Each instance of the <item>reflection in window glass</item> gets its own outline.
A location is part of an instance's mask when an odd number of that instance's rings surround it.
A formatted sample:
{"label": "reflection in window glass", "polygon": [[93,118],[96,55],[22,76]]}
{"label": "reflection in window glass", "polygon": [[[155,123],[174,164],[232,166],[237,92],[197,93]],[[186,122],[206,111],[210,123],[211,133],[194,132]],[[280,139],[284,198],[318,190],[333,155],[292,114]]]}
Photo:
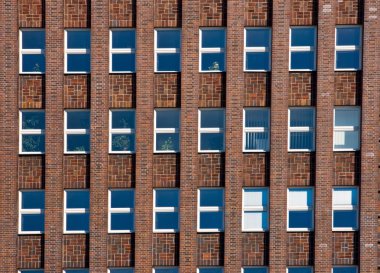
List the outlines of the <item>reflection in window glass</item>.
{"label": "reflection in window glass", "polygon": [[269,122],[270,112],[268,108],[254,108],[248,109],[244,109],[244,138],[243,142],[244,147],[243,151],[269,151],[269,133],[270,135],[269,126]]}
{"label": "reflection in window glass", "polygon": [[89,153],[90,149],[90,114],[89,110],[66,110],[65,113],[65,153]]}
{"label": "reflection in window glass", "polygon": [[45,111],[20,111],[20,131],[19,129],[20,135],[20,154],[40,154],[45,152]]}
{"label": "reflection in window glass", "polygon": [[354,107],[346,107],[342,108],[334,108],[334,150],[360,150],[360,108]]}
{"label": "reflection in window glass", "polygon": [[154,152],[179,152],[180,148],[180,113],[179,109],[156,109],[155,112],[155,143]]}
{"label": "reflection in window glass", "polygon": [[314,124],[315,120],[314,115],[314,108],[308,108],[289,108],[289,150],[310,151],[314,151]]}
{"label": "reflection in window glass", "polygon": [[316,27],[292,27],[290,30],[290,69],[292,70],[311,71],[315,70],[316,62],[315,56],[316,56]]}
{"label": "reflection in window glass", "polygon": [[44,232],[44,222],[45,216],[44,218],[45,200],[45,194],[43,190],[35,190],[31,191],[20,191],[19,196],[20,200],[19,213],[19,233],[39,234]]}
{"label": "reflection in window glass", "polygon": [[337,187],[333,189],[333,229],[340,230],[357,230],[358,226],[358,189],[355,187]]}
{"label": "reflection in window glass", "polygon": [[113,233],[130,232],[134,232],[134,207],[135,201],[134,194],[134,190],[130,189],[115,189],[109,191],[109,232]]}
{"label": "reflection in window glass", "polygon": [[313,192],[314,192],[312,188],[288,188],[288,230],[301,230],[308,231],[313,230],[313,216],[314,212],[313,205],[314,201],[313,200]]}
{"label": "reflection in window glass", "polygon": [[90,30],[84,29],[77,29],[75,30],[65,30],[65,73],[90,73]]}
{"label": "reflection in window glass", "polygon": [[154,192],[154,230],[164,232],[177,232],[179,229],[179,214],[178,210],[179,202],[179,193],[178,189],[155,189]]}
{"label": "reflection in window glass", "polygon": [[225,29],[217,28],[213,29],[209,28],[207,29],[201,29],[200,36],[201,34],[200,45],[200,71],[205,72],[220,72],[225,71]]}
{"label": "reflection in window glass", "polygon": [[155,43],[155,59],[156,63],[155,70],[157,72],[175,72],[180,71],[180,66],[181,58],[180,54],[181,42],[181,33],[180,29],[158,29],[154,31],[156,36]]}
{"label": "reflection in window glass", "polygon": [[33,30],[21,30],[20,33],[21,46],[20,51],[20,73],[37,74],[45,73],[45,30],[41,29],[37,29]]}
{"label": "reflection in window glass", "polygon": [[135,29],[114,29],[110,31],[111,38],[110,55],[110,72],[119,73],[131,73],[135,72],[135,58],[136,40]]}
{"label": "reflection in window glass", "polygon": [[65,190],[65,206],[64,210],[65,220],[64,218],[65,226],[65,232],[70,233],[87,233],[89,230],[89,190]]}
{"label": "reflection in window glass", "polygon": [[198,230],[203,231],[224,231],[224,190],[219,188],[220,189],[211,189],[199,189],[198,194]]}
{"label": "reflection in window glass", "polygon": [[340,26],[336,28],[335,60],[335,70],[361,70],[361,48],[362,44],[361,31],[361,26]]}
{"label": "reflection in window glass", "polygon": [[109,145],[109,149],[110,153],[135,153],[135,110],[110,110],[110,126]]}
{"label": "reflection in window glass", "polygon": [[246,36],[245,47],[245,71],[270,71],[271,51],[271,28],[246,28],[245,31]]}
{"label": "reflection in window glass", "polygon": [[199,127],[198,133],[199,131],[199,151],[204,152],[204,151],[213,152],[220,152],[224,151],[224,122],[225,124],[224,115],[224,109],[199,109]]}

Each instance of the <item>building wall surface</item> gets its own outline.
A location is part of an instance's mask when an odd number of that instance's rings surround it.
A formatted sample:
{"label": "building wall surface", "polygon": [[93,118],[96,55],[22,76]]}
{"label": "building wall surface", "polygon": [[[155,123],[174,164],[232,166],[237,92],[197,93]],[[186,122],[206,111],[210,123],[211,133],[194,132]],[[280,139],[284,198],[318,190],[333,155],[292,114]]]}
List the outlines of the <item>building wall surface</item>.
{"label": "building wall surface", "polygon": [[[286,272],[286,266],[313,266],[316,273],[330,272],[332,265],[357,265],[360,273],[380,272],[378,201],[378,188],[380,168],[380,88],[380,0],[374,0],[77,0],[6,0],[0,4],[0,272],[11,273],[21,269],[43,269],[48,273],[59,272],[71,268],[86,268],[95,273],[105,272],[110,267],[134,267],[136,273],[149,273],[156,266],[178,266],[181,272],[190,273],[202,266],[223,266],[226,273],[239,273],[243,266],[268,266],[270,273]],[[290,72],[288,66],[289,26],[316,26],[318,31],[317,69],[313,72]],[[271,107],[271,153],[242,153],[243,107]],[[289,153],[287,147],[288,107],[316,106],[316,152]],[[335,29],[336,25],[363,25],[362,71],[344,72],[334,71],[334,55]],[[153,109],[181,107],[181,154],[153,154]],[[42,75],[24,75],[18,73],[19,28],[46,28],[46,73]],[[361,106],[361,150],[356,152],[333,152],[333,106]],[[244,27],[272,27],[272,72],[243,72]],[[218,233],[197,233],[197,189],[201,187],[225,187],[225,231]],[[315,186],[315,230],[310,232],[287,232],[287,188],[297,186]],[[20,109],[44,109],[46,113],[46,153],[42,155],[18,155],[18,117]],[[135,232],[131,234],[109,234],[107,228],[108,188],[134,188],[136,192],[135,219]],[[360,194],[360,229],[354,232],[332,232],[332,186],[358,186]],[[91,113],[91,153],[87,155],[65,155],[63,149],[63,113],[65,109],[89,109]],[[136,28],[137,53],[136,74],[109,74],[109,28]],[[91,75],[64,75],[64,32],[66,28],[91,28]],[[108,134],[109,108],[136,109],[136,154],[108,154]],[[270,188],[269,232],[241,232],[242,187],[264,187]],[[182,35],[181,73],[154,73],[154,28],[181,27]],[[226,108],[225,153],[198,153],[198,108],[221,107]],[[227,31],[226,54],[226,71],[221,73],[199,73],[199,27],[225,27]],[[180,188],[180,233],[152,233],[153,188]],[[45,189],[45,233],[41,235],[18,235],[18,192],[22,189]],[[63,234],[63,195],[64,189],[90,189],[90,232],[86,234]]]}

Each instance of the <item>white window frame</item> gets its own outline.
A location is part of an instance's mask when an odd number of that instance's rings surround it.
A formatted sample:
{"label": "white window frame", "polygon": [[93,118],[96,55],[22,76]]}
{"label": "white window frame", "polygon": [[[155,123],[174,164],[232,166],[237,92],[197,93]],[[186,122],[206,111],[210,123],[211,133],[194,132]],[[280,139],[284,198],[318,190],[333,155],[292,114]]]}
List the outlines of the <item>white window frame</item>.
{"label": "white window frame", "polygon": [[[181,34],[181,29],[179,28],[155,28],[154,33],[154,72],[157,73],[172,73],[181,72],[181,42],[182,38]],[[167,31],[169,30],[175,30],[180,32],[180,41],[179,48],[158,48],[158,36],[157,32],[160,31]],[[157,63],[158,59],[158,54],[164,54],[167,53],[165,54],[173,53],[171,54],[178,53],[180,54],[180,59],[179,70],[178,70],[158,71]]]}
{"label": "white window frame", "polygon": [[[243,109],[243,147],[242,151],[245,152],[269,152],[270,150],[270,108],[268,107],[247,107]],[[268,150],[260,149],[246,149],[246,133],[263,133],[265,132],[269,132],[268,145]],[[249,110],[254,110],[252,111],[260,110],[264,110],[267,112],[268,124],[268,128],[264,127],[246,127],[246,111]]]}
{"label": "white window frame", "polygon": [[89,213],[90,209],[82,208],[67,208],[67,192],[70,191],[90,191],[87,189],[65,189],[64,192],[64,211],[63,228],[64,234],[85,234],[89,233],[89,231],[81,230],[67,230],[67,215],[70,214],[84,214]]}
{"label": "white window frame", "polygon": [[313,273],[314,271],[314,270],[313,266],[287,266],[286,271],[288,273],[289,272],[289,268],[309,268],[312,270],[309,272]]}
{"label": "white window frame", "polygon": [[[181,122],[180,109],[178,108],[158,108],[154,109],[154,153],[179,153],[180,151],[180,137],[178,138],[179,144],[179,150],[157,150],[156,147],[156,142],[157,134],[160,133],[180,133]],[[179,127],[177,128],[157,128],[157,111],[175,111],[179,112]]]}
{"label": "white window frame", "polygon": [[[32,31],[44,31],[46,36],[46,32],[45,28],[22,28],[20,29],[19,30],[19,74],[35,74],[39,75],[41,74],[45,74],[45,72],[24,72],[22,68],[23,68],[23,58],[22,58],[24,54],[31,55],[38,55],[43,54],[45,58],[46,58],[44,49],[23,49],[22,45],[23,39],[23,32]],[[45,41],[46,43],[46,39],[45,37]]]}
{"label": "white window frame", "polygon": [[[291,187],[287,188],[287,231],[290,232],[301,232],[299,231],[309,232],[314,230],[314,224],[315,220],[314,217],[315,211],[314,213],[315,201],[315,192],[314,187]],[[289,225],[289,212],[291,211],[311,211],[312,215],[312,219],[311,228],[290,228]],[[293,189],[302,189],[306,190],[311,189],[312,193],[312,205],[310,206],[290,206],[289,202],[290,198],[290,190],[292,190]]]}
{"label": "white window frame", "polygon": [[[122,128],[114,129],[113,126],[112,120],[113,112],[134,112],[135,115],[136,113],[135,109],[110,109],[109,112],[109,153],[112,154],[134,154],[136,149],[136,148],[132,151],[112,151],[112,137],[115,133],[115,135],[120,134],[130,134],[134,135],[135,140],[136,138],[136,129],[126,128]],[[136,116],[135,118],[135,128],[136,126]],[[136,142],[135,145],[136,147]]]}
{"label": "white window frame", "polygon": [[[225,227],[225,209],[224,211],[225,205],[225,189],[223,188],[216,188],[204,187],[202,188],[198,188],[197,201],[197,232],[201,233],[214,232],[223,232]],[[200,205],[200,201],[201,191],[206,190],[216,190],[214,189],[218,189],[223,191],[223,198],[222,203],[223,201],[223,206],[221,207],[217,206],[209,207],[201,207]],[[200,216],[201,212],[221,212],[219,211],[223,212],[223,216],[222,227],[221,229],[214,228],[210,229],[201,228],[200,225]]]}
{"label": "white window frame", "polygon": [[44,215],[45,213],[45,209],[23,209],[22,206],[22,194],[25,192],[44,192],[44,190],[35,189],[37,190],[32,189],[34,190],[19,190],[18,193],[18,197],[19,201],[18,204],[19,208],[18,227],[18,234],[24,234],[22,235],[31,234],[44,234],[44,232],[42,231],[22,231],[22,225],[21,221],[22,219],[22,215],[40,215],[40,214]]}
{"label": "white window frame", "polygon": [[[112,27],[109,31],[109,38],[110,36],[109,43],[109,73],[114,74],[128,74],[135,73],[136,71],[136,67],[135,65],[135,70],[133,71],[113,71],[112,68],[112,55],[115,54],[134,54],[136,53],[136,48],[113,48],[112,39],[113,31],[121,30],[124,31],[133,31],[135,36],[135,43],[136,41],[136,29],[134,28],[121,28],[117,29]],[[136,66],[136,56],[136,54],[135,56],[135,60],[134,60]]]}
{"label": "white window frame", "polygon": [[358,272],[358,266],[354,265],[333,265],[331,269],[331,273],[334,273],[334,268],[355,268],[356,273]]}
{"label": "white window frame", "polygon": [[[244,50],[243,71],[246,72],[266,72],[271,71],[271,51],[272,35],[272,31],[271,27],[245,27],[244,30]],[[265,29],[269,30],[270,35],[269,40],[269,47],[248,47],[247,44],[247,30],[254,30],[256,29]],[[247,69],[246,65],[247,53],[263,53],[265,52],[269,52],[269,68],[268,70],[262,69]]]}
{"label": "white window frame", "polygon": [[[361,126],[360,122],[361,118],[361,110],[359,106],[343,106],[341,107],[335,107],[334,110],[333,122],[334,132],[333,147],[333,151],[359,151],[361,146],[360,134]],[[355,131],[359,132],[358,142],[357,149],[337,148],[335,148],[335,133],[338,132],[355,132]],[[359,117],[359,126],[335,126],[336,110],[345,110],[354,111],[358,113]]]}
{"label": "white window frame", "polygon": [[[179,222],[180,217],[179,212],[179,207],[156,207],[156,193],[157,191],[170,190],[174,190],[177,192],[178,196],[178,201],[179,199],[179,189],[177,188],[155,188],[157,189],[153,189],[153,232],[156,233],[175,233],[179,232]],[[168,212],[172,213],[177,212],[178,214],[178,229],[156,229],[156,213],[160,213],[158,212]]]}
{"label": "white window frame", "polygon": [[[315,151],[315,130],[316,122],[315,117],[316,119],[315,107],[292,107],[288,108],[288,152],[310,152]],[[290,126],[291,120],[291,110],[293,110],[294,109],[312,109],[313,111],[313,127],[303,126],[305,127],[292,127]],[[312,149],[292,149],[290,148],[291,140],[291,133],[293,133],[294,132],[313,132],[313,138],[312,142],[313,144]]]}
{"label": "white window frame", "polygon": [[88,28],[78,28],[76,29],[70,28],[64,30],[64,73],[67,74],[90,74],[91,72],[91,61],[90,64],[90,71],[69,71],[67,70],[68,64],[68,57],[67,59],[68,54],[91,54],[91,49],[81,48],[69,49],[67,48],[68,42],[68,37],[67,32],[70,31],[89,31],[91,36],[91,30]]}
{"label": "white window frame", "polygon": [[[22,126],[23,117],[23,113],[30,112],[41,112],[45,113],[45,111],[43,110],[20,110],[19,113],[19,154],[26,154],[30,155],[35,154],[44,154],[44,152],[23,152],[22,147],[23,134],[30,135],[45,135],[45,130],[41,129],[23,129]],[[46,118],[44,121],[46,127]]]}
{"label": "white window frame", "polygon": [[[363,42],[362,25],[340,25],[335,27],[335,40],[334,61],[334,67],[335,71],[358,71],[362,70],[362,61],[363,63],[362,56],[362,46]],[[360,32],[360,44],[359,46],[351,45],[338,46],[337,43],[337,29],[340,28],[353,28],[351,27],[359,28]],[[357,69],[349,68],[337,68],[337,51],[359,51],[359,66]]]}
{"label": "white window frame", "polygon": [[215,268],[222,269],[222,273],[224,273],[224,267],[222,266],[201,266],[197,267],[197,273],[200,273],[200,269],[217,269]]}
{"label": "white window frame", "polygon": [[[202,73],[216,73],[225,72],[226,70],[226,35],[227,37],[226,32],[227,31],[225,27],[201,27],[199,30],[199,72]],[[224,30],[224,37],[225,35],[224,44],[224,48],[217,47],[213,48],[202,48],[202,36],[203,30]],[[224,55],[224,70],[202,70],[202,57],[203,53],[223,53]]]}
{"label": "white window frame", "polygon": [[[360,202],[359,198],[360,196],[359,187],[355,186],[337,186],[332,188],[332,231],[355,231],[359,230],[359,214]],[[348,211],[356,211],[356,228],[347,228],[349,227],[342,228],[338,228],[334,227],[334,212],[337,211],[341,211],[339,210]],[[357,205],[334,205],[334,190],[337,189],[356,189],[356,191],[358,203]]]}
{"label": "white window frame", "polygon": [[268,269],[269,270],[268,266],[243,266],[241,269],[241,273],[245,273],[245,269],[266,269],[266,273],[269,273]]}
{"label": "white window frame", "polygon": [[[220,153],[225,151],[225,129],[226,121],[225,112],[225,108],[199,108],[198,111],[198,153]],[[212,128],[201,128],[201,112],[205,110],[223,110],[223,117],[224,119],[223,128],[218,127]],[[223,149],[221,150],[201,150],[201,134],[203,133],[223,133]]]}
{"label": "white window frame", "polygon": [[134,201],[133,208],[125,208],[127,207],[121,208],[112,208],[111,205],[111,200],[112,202],[111,196],[111,192],[114,191],[132,191],[135,197],[135,193],[134,189],[130,188],[125,188],[121,189],[109,189],[108,192],[108,233],[114,234],[123,233],[133,233],[135,228],[135,214],[134,217],[133,230],[112,230],[111,227],[111,214],[120,213],[128,213],[130,214],[135,212],[135,199]]}
{"label": "white window frame", "polygon": [[152,268],[152,272],[155,273],[156,271],[156,269],[177,269],[178,273],[179,273],[179,267],[177,266],[156,266]]}
{"label": "white window frame", "polygon": [[[68,124],[67,113],[70,112],[89,112],[90,114],[90,110],[86,109],[65,109],[64,112],[64,153],[67,154],[90,154],[90,151],[67,151],[67,136],[70,135],[90,135],[90,129],[67,129],[67,122]],[[91,141],[90,139],[90,143],[91,145]],[[91,118],[90,121],[91,123]]]}
{"label": "white window frame", "polygon": [[[315,71],[316,69],[316,59],[317,51],[316,53],[317,45],[316,47],[317,39],[317,27],[313,26],[291,26],[289,30],[289,71]],[[314,63],[313,69],[292,69],[291,66],[291,53],[294,52],[314,52],[314,59],[313,63]],[[313,28],[314,30],[314,46],[293,46],[291,45],[292,39],[292,30],[295,29],[303,29],[301,28],[305,29],[309,28]]]}
{"label": "white window frame", "polygon": [[[242,190],[242,232],[264,232],[268,230],[269,230],[269,188],[267,187],[244,187]],[[266,212],[268,216],[267,218],[267,222],[266,224],[268,228],[266,229],[262,228],[256,229],[258,228],[245,228],[244,213],[247,212]],[[266,206],[246,206],[245,203],[245,196],[244,194],[245,190],[251,190],[249,189],[260,190],[261,190],[266,193],[266,196],[268,201],[268,205]]]}

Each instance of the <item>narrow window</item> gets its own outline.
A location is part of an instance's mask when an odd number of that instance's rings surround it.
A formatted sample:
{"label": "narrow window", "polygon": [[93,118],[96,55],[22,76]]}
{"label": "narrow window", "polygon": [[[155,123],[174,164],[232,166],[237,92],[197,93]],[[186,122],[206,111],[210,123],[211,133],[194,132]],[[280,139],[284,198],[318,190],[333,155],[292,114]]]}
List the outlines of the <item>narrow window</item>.
{"label": "narrow window", "polygon": [[134,190],[132,189],[113,189],[109,191],[109,199],[108,222],[108,229],[109,233],[127,233],[134,232],[134,203],[135,205]]}
{"label": "narrow window", "polygon": [[290,71],[314,71],[316,66],[316,27],[291,27],[290,30]]}
{"label": "narrow window", "polygon": [[224,229],[224,189],[216,188],[203,188],[198,190],[198,232],[222,232]]}
{"label": "narrow window", "polygon": [[205,267],[201,268],[198,268],[198,273],[223,273],[223,268],[219,267]]}
{"label": "narrow window", "polygon": [[362,41],[361,26],[340,26],[336,28],[335,47],[335,70],[361,70],[361,53]]}
{"label": "narrow window", "polygon": [[65,203],[64,210],[64,233],[89,233],[89,190],[64,190],[64,198]]}
{"label": "narrow window", "polygon": [[110,31],[110,44],[110,73],[131,73],[135,72],[135,62],[136,36],[135,29],[114,29]]}
{"label": "narrow window", "polygon": [[180,71],[181,55],[180,56],[181,42],[181,33],[180,29],[167,29],[155,29],[155,72],[176,72]]}
{"label": "narrow window", "polygon": [[314,108],[308,108],[289,108],[289,133],[288,142],[289,151],[314,151],[314,131],[315,117]]}
{"label": "narrow window", "polygon": [[26,191],[19,191],[19,234],[40,234],[44,233],[44,220],[45,198],[45,194],[43,190],[38,190]]}
{"label": "narrow window", "polygon": [[242,216],[243,224],[243,231],[264,231],[268,230],[268,202],[269,196],[267,188],[244,188],[243,191],[243,218]]}
{"label": "narrow window", "polygon": [[244,71],[256,71],[258,72],[263,71],[271,71],[271,28],[245,28],[245,42]]}
{"label": "narrow window", "polygon": [[360,108],[356,107],[338,107],[334,109],[334,150],[345,151],[354,151],[360,149]]}
{"label": "narrow window", "polygon": [[243,268],[243,273],[268,273],[268,268],[266,267],[247,267]]}
{"label": "narrow window", "polygon": [[155,109],[155,131],[154,138],[155,146],[154,152],[161,153],[175,153],[180,151],[180,109]]}
{"label": "narrow window", "polygon": [[200,30],[200,72],[221,72],[225,71],[225,43],[226,37],[224,28],[204,28]]}
{"label": "narrow window", "polygon": [[63,273],[89,273],[89,269],[67,269],[63,271],[65,272]]}
{"label": "narrow window", "polygon": [[157,267],[153,269],[153,273],[179,273],[178,267]]}
{"label": "narrow window", "polygon": [[179,232],[179,213],[178,209],[179,203],[179,193],[178,189],[155,189],[154,194],[153,223],[155,232]]}
{"label": "narrow window", "polygon": [[313,219],[314,212],[313,203],[314,203],[313,198],[313,188],[288,188],[288,231],[309,231],[313,230],[314,226]]}
{"label": "narrow window", "polygon": [[36,110],[24,110],[20,112],[20,125],[19,130],[20,134],[19,143],[19,154],[41,154],[45,153],[45,112]]}
{"label": "narrow window", "polygon": [[313,268],[311,267],[288,267],[287,269],[287,273],[311,273],[313,272]]}
{"label": "narrow window", "polygon": [[269,136],[270,132],[269,128],[270,124],[270,112],[269,108],[245,108],[244,111],[244,131],[243,138],[244,152],[265,152],[269,151],[269,143],[270,139]]}
{"label": "narrow window", "polygon": [[24,270],[19,270],[18,273],[44,273],[44,270],[42,269],[22,269]]}
{"label": "narrow window", "polygon": [[110,124],[109,147],[109,153],[135,153],[135,110],[110,110]]}
{"label": "narrow window", "polygon": [[108,271],[108,273],[134,273],[134,269],[132,268],[110,268]]}
{"label": "narrow window", "polygon": [[65,30],[65,73],[72,74],[85,74],[90,73],[90,30],[84,29],[73,29],[69,30]]}
{"label": "narrow window", "polygon": [[354,187],[337,187],[333,189],[333,230],[349,231],[358,230],[358,188]]}
{"label": "narrow window", "polygon": [[199,152],[224,152],[224,138],[225,118],[225,114],[224,109],[199,109],[199,121],[198,138]]}
{"label": "narrow window", "polygon": [[355,266],[334,266],[333,269],[332,273],[357,273],[357,267]]}
{"label": "narrow window", "polygon": [[65,147],[65,153],[76,154],[85,154],[90,152],[90,110],[65,110],[65,139],[64,143]]}
{"label": "narrow window", "polygon": [[31,74],[41,74],[45,73],[45,29],[21,29],[20,32],[20,46],[19,69],[20,73]]}

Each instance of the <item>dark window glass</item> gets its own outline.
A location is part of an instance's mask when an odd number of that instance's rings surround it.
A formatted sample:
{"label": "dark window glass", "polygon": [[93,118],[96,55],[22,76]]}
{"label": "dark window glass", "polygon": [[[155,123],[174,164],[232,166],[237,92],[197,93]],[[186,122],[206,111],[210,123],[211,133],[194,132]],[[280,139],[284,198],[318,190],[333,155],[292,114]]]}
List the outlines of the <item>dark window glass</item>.
{"label": "dark window glass", "polygon": [[246,46],[249,47],[270,47],[271,34],[270,29],[258,28],[256,29],[247,29],[246,32]]}
{"label": "dark window glass", "polygon": [[356,229],[357,227],[357,211],[355,210],[335,210],[334,213],[334,228],[349,228]]}
{"label": "dark window glass", "polygon": [[22,152],[37,152],[44,153],[45,151],[45,135],[39,135],[33,134],[27,135],[29,134],[23,134],[22,137]]}
{"label": "dark window glass", "polygon": [[34,31],[23,30],[22,33],[22,49],[40,49],[44,50],[45,48],[45,31],[43,30]]}
{"label": "dark window glass", "polygon": [[133,208],[134,206],[134,191],[130,190],[114,190],[112,191],[111,192],[111,208]]}
{"label": "dark window glass", "polygon": [[200,206],[207,206],[205,207],[212,206],[223,207],[224,191],[220,189],[203,189],[205,190],[200,190]]}
{"label": "dark window glass", "polygon": [[134,223],[134,213],[111,213],[111,230],[115,231],[120,230],[129,230],[133,231]]}
{"label": "dark window glass", "polygon": [[112,33],[112,48],[119,49],[125,48],[129,48],[134,49],[135,47],[135,30],[113,30]]}
{"label": "dark window glass", "polygon": [[180,30],[157,30],[157,48],[180,48],[181,37],[181,33]]}
{"label": "dark window glass", "polygon": [[218,211],[216,212],[200,212],[200,228],[203,229],[223,229],[223,213],[222,211]]}
{"label": "dark window glass", "polygon": [[156,212],[155,219],[155,228],[158,229],[173,229],[177,230],[178,228],[178,212]]}
{"label": "dark window glass", "polygon": [[267,268],[244,268],[244,273],[266,273],[268,272]]}
{"label": "dark window glass", "polygon": [[351,45],[360,46],[361,42],[360,31],[361,33],[361,28],[359,27],[343,27],[341,28],[337,28],[336,31],[336,36],[337,42],[336,40],[336,45],[341,46]]}
{"label": "dark window glass", "polygon": [[357,272],[357,268],[355,267],[334,267],[333,269],[333,273],[355,273]]}
{"label": "dark window glass", "polygon": [[303,52],[291,52],[291,69],[297,69],[314,70],[314,51],[307,51]]}
{"label": "dark window glass", "polygon": [[45,207],[45,195],[44,191],[25,191],[23,192],[22,193],[22,209],[44,209]]}
{"label": "dark window glass", "polygon": [[90,72],[90,54],[68,54],[67,57],[67,71],[70,72]]}
{"label": "dark window glass", "polygon": [[83,208],[89,209],[89,191],[87,190],[80,190],[78,191],[67,191],[66,194],[67,199],[66,202],[66,206],[68,209]]}
{"label": "dark window glass", "polygon": [[112,114],[112,128],[115,129],[122,129],[124,128],[135,129],[135,112],[133,111],[113,111]]}
{"label": "dark window glass", "polygon": [[129,134],[115,133],[113,134],[112,135],[112,151],[117,152],[134,152],[135,150],[135,135],[133,134]]}
{"label": "dark window glass", "polygon": [[45,71],[45,55],[43,54],[23,54],[22,57],[22,72],[37,72],[44,73]]}
{"label": "dark window glass", "polygon": [[202,48],[224,48],[225,46],[225,30],[223,29],[205,29],[203,30],[202,31]]}
{"label": "dark window glass", "polygon": [[312,227],[312,211],[289,211],[289,228],[307,228],[311,229]]}
{"label": "dark window glass", "polygon": [[90,112],[88,111],[68,111],[67,114],[67,129],[89,129],[90,127]]}
{"label": "dark window glass", "polygon": [[44,214],[23,214],[21,217],[21,230],[25,232],[30,231],[39,231],[43,232],[44,230]]}
{"label": "dark window glass", "polygon": [[180,71],[180,54],[178,53],[158,53],[157,56],[157,71]]}
{"label": "dark window glass", "polygon": [[117,53],[119,54],[113,53],[112,56],[112,71],[114,72],[118,72],[129,71],[134,72],[135,70],[135,54]]}
{"label": "dark window glass", "polygon": [[70,152],[89,152],[90,150],[90,135],[86,134],[71,134],[67,135],[67,151]]}
{"label": "dark window glass", "polygon": [[224,128],[224,110],[220,109],[218,110],[201,110],[201,128]]}
{"label": "dark window glass", "polygon": [[224,71],[225,69],[224,64],[224,60],[225,56],[224,53],[202,53],[202,71]]}
{"label": "dark window glass", "polygon": [[360,67],[360,52],[357,50],[353,51],[337,51],[336,54],[336,68],[339,69],[359,69]]}
{"label": "dark window glass", "polygon": [[90,31],[88,30],[82,30],[76,31],[78,30],[71,30],[67,31],[67,48],[70,49],[90,49]]}
{"label": "dark window glass", "polygon": [[178,207],[179,203],[179,194],[178,190],[156,190],[156,207]]}
{"label": "dark window glass", "polygon": [[315,28],[311,27],[313,28],[292,28],[291,31],[291,46],[314,46],[315,44]]}
{"label": "dark window glass", "polygon": [[41,129],[41,130],[45,129],[45,112],[41,111],[30,112],[26,111],[24,112],[22,112],[22,129]]}
{"label": "dark window glass", "polygon": [[66,219],[66,230],[69,231],[83,231],[88,232],[89,230],[89,213],[68,213]]}
{"label": "dark window glass", "polygon": [[246,69],[249,70],[266,70],[264,71],[270,70],[270,53],[268,52],[247,52],[246,55]]}
{"label": "dark window glass", "polygon": [[224,149],[224,133],[201,133],[200,140],[201,143],[200,148],[202,150],[206,150],[223,151]]}
{"label": "dark window glass", "polygon": [[180,112],[177,110],[157,110],[156,113],[156,128],[179,128]]}

